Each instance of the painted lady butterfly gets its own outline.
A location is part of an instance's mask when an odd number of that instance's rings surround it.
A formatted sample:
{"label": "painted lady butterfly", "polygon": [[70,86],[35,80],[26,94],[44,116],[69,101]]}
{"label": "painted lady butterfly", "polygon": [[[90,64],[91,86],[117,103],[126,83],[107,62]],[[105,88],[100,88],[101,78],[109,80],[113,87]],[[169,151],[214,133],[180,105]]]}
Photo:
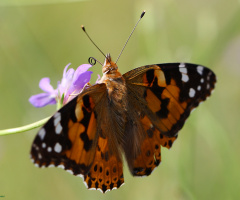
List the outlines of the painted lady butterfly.
{"label": "painted lady butterfly", "polygon": [[39,131],[33,143],[31,151],[31,156],[36,166],[41,167],[48,167],[53,166],[62,168],[75,175],[83,177],[86,186],[90,189],[98,189],[104,192],[109,190],[118,188],[124,183],[122,153],[123,153],[127,161],[129,169],[133,176],[141,176],[150,175],[154,169],[161,161],[161,147],[165,147],[170,148],[178,135],[178,131],[183,127],[184,123],[191,111],[209,96],[214,88],[216,77],[214,73],[209,69],[200,65],[184,63],[173,63],[149,65],[140,67],[121,75],[116,64],[111,59],[110,54],[107,54],[102,70],[103,76],[98,83],[87,88],[53,115],[50,119]]}

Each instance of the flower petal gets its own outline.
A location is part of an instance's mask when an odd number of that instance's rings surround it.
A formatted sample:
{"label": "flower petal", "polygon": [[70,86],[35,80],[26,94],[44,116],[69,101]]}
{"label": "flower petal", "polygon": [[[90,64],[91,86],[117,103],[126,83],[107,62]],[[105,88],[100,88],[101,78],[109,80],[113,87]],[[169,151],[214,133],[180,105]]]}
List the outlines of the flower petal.
{"label": "flower petal", "polygon": [[71,68],[67,70],[67,69],[70,64],[70,63],[64,68],[63,77],[60,83],[58,83],[58,85],[57,89],[60,93],[60,96],[62,96],[62,94],[66,93],[66,92],[72,83],[72,80],[75,70]]}
{"label": "flower petal", "polygon": [[82,64],[84,65],[80,65],[76,70],[73,77],[73,85],[74,83],[74,82],[78,80],[79,76],[80,76],[86,72],[87,72],[87,70],[91,67],[93,66],[89,64]]}
{"label": "flower petal", "polygon": [[41,94],[34,95],[29,98],[29,101],[33,106],[38,107],[43,107],[49,104],[56,104],[56,101],[54,96],[48,93],[39,93]]}
{"label": "flower petal", "polygon": [[66,76],[62,78],[68,80],[72,80],[72,79],[74,75],[75,70],[72,68],[68,69],[68,70],[65,75]]}
{"label": "flower petal", "polygon": [[88,71],[84,73],[77,77],[79,78],[75,80],[72,85],[75,89],[76,90],[81,90],[84,86],[84,85],[90,81],[91,77],[91,74],[94,72]]}
{"label": "flower petal", "polygon": [[66,65],[63,72],[63,77],[65,77],[67,72],[67,70],[68,66],[72,63],[70,63]]}
{"label": "flower petal", "polygon": [[64,90],[68,88],[72,81],[72,80],[75,70],[71,68],[65,73],[65,77],[64,75],[61,81],[60,86],[63,90]]}
{"label": "flower petal", "polygon": [[65,100],[68,101],[70,100],[68,99],[73,99],[68,97],[71,95],[76,95],[81,91],[85,84],[89,82],[91,77],[91,74],[94,73],[90,71],[86,71],[93,65],[88,64],[84,64],[80,66],[79,66],[75,72],[73,76],[72,82],[70,86],[65,93]]}
{"label": "flower petal", "polygon": [[44,91],[49,93],[53,93],[54,91],[54,90],[51,84],[50,83],[50,79],[46,77],[44,78],[42,78],[39,83],[39,87]]}

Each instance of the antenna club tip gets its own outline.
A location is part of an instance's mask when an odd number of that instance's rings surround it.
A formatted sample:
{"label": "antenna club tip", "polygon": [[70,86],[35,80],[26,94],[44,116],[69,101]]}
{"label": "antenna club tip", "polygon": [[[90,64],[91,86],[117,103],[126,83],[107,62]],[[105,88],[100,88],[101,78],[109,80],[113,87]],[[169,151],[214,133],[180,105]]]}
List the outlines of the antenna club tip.
{"label": "antenna club tip", "polygon": [[145,15],[146,11],[144,10],[141,15],[140,18],[140,19]]}
{"label": "antenna club tip", "polygon": [[81,25],[82,30],[85,32],[85,28],[84,25]]}

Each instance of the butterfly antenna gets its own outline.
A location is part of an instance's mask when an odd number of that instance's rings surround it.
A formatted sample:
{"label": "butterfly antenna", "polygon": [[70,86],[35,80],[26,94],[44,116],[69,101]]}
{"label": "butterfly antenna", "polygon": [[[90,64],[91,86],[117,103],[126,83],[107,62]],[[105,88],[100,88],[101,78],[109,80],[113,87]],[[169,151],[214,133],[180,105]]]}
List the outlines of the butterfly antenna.
{"label": "butterfly antenna", "polygon": [[97,61],[100,65],[104,65],[102,63],[93,57],[89,57],[88,61],[90,65],[91,63],[92,66],[96,64]]}
{"label": "butterfly antenna", "polygon": [[121,55],[129,40],[137,26],[139,22],[143,17],[145,14],[145,9],[141,14],[141,15],[139,19],[133,29],[126,42],[125,43],[125,44],[120,53],[116,61],[116,64]]}
{"label": "butterfly antenna", "polygon": [[[85,27],[82,25],[81,26],[82,30],[83,30],[89,39],[93,44],[103,55],[106,59],[108,59],[99,47],[95,44],[86,31]],[[95,59],[94,60],[96,61],[100,63],[100,62]],[[91,58],[92,58],[92,57],[91,56]]]}

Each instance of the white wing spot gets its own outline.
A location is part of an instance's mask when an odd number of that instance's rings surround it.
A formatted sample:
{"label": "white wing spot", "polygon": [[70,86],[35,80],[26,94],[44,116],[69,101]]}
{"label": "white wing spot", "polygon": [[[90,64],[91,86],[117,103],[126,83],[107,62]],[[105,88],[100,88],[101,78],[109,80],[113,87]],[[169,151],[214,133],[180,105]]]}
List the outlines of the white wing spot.
{"label": "white wing spot", "polygon": [[181,74],[182,72],[182,81],[184,82],[188,82],[189,78],[189,76],[187,74],[187,68],[186,68],[184,63],[181,63],[179,66],[179,70]]}
{"label": "white wing spot", "polygon": [[60,117],[61,120],[61,113],[60,112],[56,112],[53,117],[55,118],[55,119]]}
{"label": "white wing spot", "polygon": [[184,63],[180,63],[179,68],[184,68],[185,66],[185,64]]}
{"label": "white wing spot", "polygon": [[197,70],[200,75],[204,74],[203,73],[203,68],[204,70],[203,66],[197,66]]}
{"label": "white wing spot", "polygon": [[88,187],[88,186],[86,182],[84,180],[84,185],[85,185],[87,189]]}
{"label": "white wing spot", "polygon": [[56,134],[60,134],[62,130],[62,127],[60,123],[55,127],[55,130]]}
{"label": "white wing spot", "polygon": [[39,148],[36,144],[35,144],[33,144],[33,148],[35,148],[38,152]]}
{"label": "white wing spot", "polygon": [[56,143],[54,147],[54,151],[58,153],[60,153],[62,150],[62,146],[58,143]]}
{"label": "white wing spot", "polygon": [[56,166],[59,168],[65,169],[64,165],[61,164],[61,165]]}
{"label": "white wing spot", "polygon": [[89,190],[96,190],[96,188],[89,188]]}
{"label": "white wing spot", "polygon": [[62,113],[56,112],[53,117],[54,117],[54,127],[55,125],[56,127],[57,123],[58,125],[61,120],[61,114]]}
{"label": "white wing spot", "polygon": [[73,174],[73,171],[68,169],[69,170],[66,170],[68,173]]}
{"label": "white wing spot", "polygon": [[184,82],[188,82],[189,78],[190,77],[186,74],[182,74],[182,81]]}
{"label": "white wing spot", "polygon": [[62,127],[60,123],[61,119],[61,113],[60,112],[56,112],[53,117],[54,118],[54,122],[55,130],[56,134],[60,134],[62,130]]}
{"label": "white wing spot", "polygon": [[209,89],[210,89],[210,84],[207,84],[206,88]]}
{"label": "white wing spot", "polygon": [[48,152],[51,152],[52,150],[51,146],[50,148],[49,146],[47,149]]}
{"label": "white wing spot", "polygon": [[212,74],[211,70],[208,74],[207,78],[208,82],[210,79],[210,77]]}
{"label": "white wing spot", "polygon": [[82,174],[78,174],[77,176],[82,178],[84,181],[84,176]]}
{"label": "white wing spot", "polygon": [[189,93],[189,97],[191,97],[191,98],[195,96],[196,91],[192,88],[190,88]]}
{"label": "white wing spot", "polygon": [[39,152],[38,154],[38,158],[41,159],[42,159],[42,156]]}
{"label": "white wing spot", "polygon": [[204,79],[202,77],[200,81],[202,83],[204,83]]}
{"label": "white wing spot", "polygon": [[199,91],[201,90],[201,86],[199,85],[197,88],[198,92]]}
{"label": "white wing spot", "polygon": [[46,143],[42,143],[42,148],[46,148]]}
{"label": "white wing spot", "polygon": [[[103,193],[103,190],[99,188],[97,188],[97,190]],[[88,187],[87,186],[87,188],[88,188]]]}
{"label": "white wing spot", "polygon": [[37,167],[39,167],[39,164],[35,163],[34,165]]}
{"label": "white wing spot", "polygon": [[44,128],[41,128],[39,132],[38,131],[38,136],[39,136],[41,140],[43,140],[45,136],[46,132]]}
{"label": "white wing spot", "polygon": [[183,67],[179,67],[179,71],[182,73],[188,74],[187,73],[187,68]]}
{"label": "white wing spot", "polygon": [[194,108],[191,110],[191,114],[195,109],[197,108]]}

